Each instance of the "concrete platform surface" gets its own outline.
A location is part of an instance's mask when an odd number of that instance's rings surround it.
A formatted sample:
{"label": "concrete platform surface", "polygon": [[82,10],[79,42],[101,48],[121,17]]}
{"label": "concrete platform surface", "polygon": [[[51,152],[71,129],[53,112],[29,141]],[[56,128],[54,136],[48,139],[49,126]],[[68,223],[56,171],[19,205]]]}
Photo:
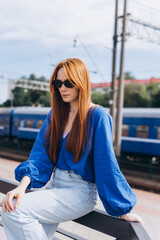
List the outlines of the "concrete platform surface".
{"label": "concrete platform surface", "polygon": [[[135,207],[134,206],[133,212],[141,216],[144,222],[146,231],[147,231],[150,236],[152,240],[156,240],[160,239],[160,194],[144,191],[136,189],[133,189],[138,198],[138,202]],[[89,240],[113,240],[114,238],[105,235],[97,232],[86,227],[83,227],[73,222],[67,222],[59,224],[59,227],[72,232],[85,238]],[[14,170],[19,163],[17,162],[4,159],[0,158],[0,177],[6,178],[7,179],[14,180]],[[56,239],[60,239],[67,240],[70,238],[65,237],[61,237],[57,232],[56,234]],[[97,208],[104,210],[102,203],[99,201]],[[5,240],[4,235],[2,239],[1,234],[5,235],[0,227],[0,238],[1,240]],[[0,201],[3,197],[1,193],[0,197]]]}

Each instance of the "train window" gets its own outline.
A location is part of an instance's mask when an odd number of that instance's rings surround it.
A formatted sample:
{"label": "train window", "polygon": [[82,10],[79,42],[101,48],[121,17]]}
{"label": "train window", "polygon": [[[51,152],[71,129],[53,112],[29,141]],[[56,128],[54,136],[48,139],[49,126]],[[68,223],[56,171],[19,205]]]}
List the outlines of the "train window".
{"label": "train window", "polygon": [[148,138],[148,128],[149,130],[148,126],[144,125],[138,125],[137,128],[137,137],[144,138]]}
{"label": "train window", "polygon": [[129,126],[127,125],[122,125],[122,136],[128,136],[129,134]]}
{"label": "train window", "polygon": [[3,118],[0,118],[0,126],[3,126]]}
{"label": "train window", "polygon": [[27,128],[32,128],[32,119],[28,119],[26,125]]}
{"label": "train window", "polygon": [[157,139],[160,139],[160,125],[157,129]]}
{"label": "train window", "polygon": [[9,125],[9,121],[7,117],[5,120],[5,126],[7,127]]}
{"label": "train window", "polygon": [[21,119],[20,122],[20,127],[24,127],[24,119]]}
{"label": "train window", "polygon": [[41,119],[37,120],[36,128],[40,129],[43,123],[43,120],[39,120]]}
{"label": "train window", "polygon": [[17,128],[18,128],[18,119],[15,119],[14,123],[14,127]]}

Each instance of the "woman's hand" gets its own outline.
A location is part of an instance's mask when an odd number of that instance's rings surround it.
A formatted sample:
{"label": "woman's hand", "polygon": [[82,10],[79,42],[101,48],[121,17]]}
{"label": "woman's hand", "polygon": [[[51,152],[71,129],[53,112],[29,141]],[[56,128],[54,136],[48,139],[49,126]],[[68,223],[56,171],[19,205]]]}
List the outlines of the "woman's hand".
{"label": "woman's hand", "polygon": [[20,201],[24,195],[25,193],[25,189],[18,186],[18,187],[13,190],[8,192],[6,196],[2,201],[1,203],[1,207],[2,207],[4,212],[6,212],[6,207],[7,209],[10,213],[14,210],[14,208],[12,202],[13,199],[16,198],[15,208],[17,208],[20,202]]}
{"label": "woman's hand", "polygon": [[25,193],[25,191],[28,185],[30,184],[31,180],[28,176],[24,176],[21,181],[18,187],[17,187],[13,190],[7,193],[6,197],[2,200],[1,204],[1,208],[2,207],[4,212],[6,212],[6,207],[7,209],[10,213],[14,210],[14,208],[12,202],[14,198],[16,198],[15,207],[16,208],[17,208],[20,202],[20,201],[24,195]]}
{"label": "woman's hand", "polygon": [[144,224],[141,217],[133,213],[129,213],[121,216],[120,217],[120,218],[127,221],[130,221],[133,222],[131,221],[135,222],[133,221],[140,222],[143,226],[144,228]]}

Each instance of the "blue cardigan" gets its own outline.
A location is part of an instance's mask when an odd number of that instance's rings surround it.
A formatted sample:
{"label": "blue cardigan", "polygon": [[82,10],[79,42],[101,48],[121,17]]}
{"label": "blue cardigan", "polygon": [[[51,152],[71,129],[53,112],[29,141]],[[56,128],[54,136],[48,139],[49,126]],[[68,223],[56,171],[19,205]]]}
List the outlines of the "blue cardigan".
{"label": "blue cardigan", "polygon": [[[111,118],[103,107],[95,106],[90,114],[89,127],[90,142],[87,142],[84,154],[80,158],[78,163],[73,163],[73,154],[66,149],[66,143],[68,135],[64,138],[61,138],[61,145],[58,155],[57,153],[58,158],[55,167],[65,170],[72,170],[86,181],[91,182],[96,184],[100,198],[108,214],[118,217],[131,211],[137,201],[137,198],[124,177],[119,168],[114,152],[112,140],[112,125]],[[39,132],[29,157],[29,160],[22,163],[15,169],[15,178],[19,181],[25,176],[30,176],[31,182],[28,188],[39,188],[45,185],[49,180],[53,171],[54,165],[45,150],[44,145],[46,130],[51,120],[51,110]]]}

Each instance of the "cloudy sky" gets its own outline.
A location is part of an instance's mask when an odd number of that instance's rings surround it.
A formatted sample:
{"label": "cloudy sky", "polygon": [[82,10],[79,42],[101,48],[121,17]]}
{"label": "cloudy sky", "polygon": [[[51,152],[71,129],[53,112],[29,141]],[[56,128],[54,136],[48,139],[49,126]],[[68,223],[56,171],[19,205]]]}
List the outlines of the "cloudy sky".
{"label": "cloudy sky", "polygon": [[[8,90],[8,83],[10,79],[20,78],[22,76],[28,77],[33,72],[37,77],[44,76],[49,79],[53,70],[53,65],[66,58],[71,57],[77,57],[82,59],[86,64],[90,72],[91,81],[96,82],[111,81],[112,55],[112,42],[114,23],[114,18],[115,0],[12,0],[0,0],[1,9],[0,12],[0,103],[7,99]],[[127,29],[128,34],[125,50],[125,62],[124,71],[131,71],[134,76],[139,79],[143,79],[153,77],[160,77],[160,43],[155,43],[160,37],[160,31],[156,32],[152,30],[147,31],[143,28],[132,24],[128,20]],[[128,0],[128,8],[129,18],[144,22],[150,25],[160,28],[160,0]],[[117,74],[119,74],[120,39],[119,37],[117,63]],[[123,0],[119,0],[119,15],[122,15],[123,5]],[[121,20],[119,20],[118,32],[121,33]],[[137,40],[137,35],[143,40]],[[154,43],[147,42],[148,38]],[[76,44],[73,43],[76,38]]]}

